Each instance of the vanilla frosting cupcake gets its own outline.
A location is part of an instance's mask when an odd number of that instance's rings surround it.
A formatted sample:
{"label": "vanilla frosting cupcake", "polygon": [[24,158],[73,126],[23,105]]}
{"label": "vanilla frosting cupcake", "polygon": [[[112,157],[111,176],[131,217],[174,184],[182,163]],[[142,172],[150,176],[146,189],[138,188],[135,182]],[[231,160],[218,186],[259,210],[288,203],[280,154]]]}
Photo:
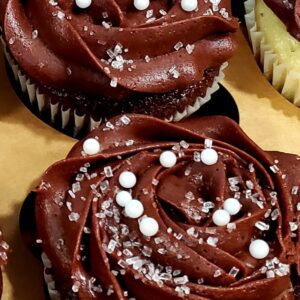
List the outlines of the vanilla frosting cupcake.
{"label": "vanilla frosting cupcake", "polygon": [[249,0],[245,2],[246,13],[245,17],[248,30],[254,53],[262,68],[265,75],[276,89],[285,97],[297,106],[300,106],[300,23],[299,19],[300,11],[300,7],[297,0]]}
{"label": "vanilla frosting cupcake", "polygon": [[225,117],[209,117],[188,119],[184,123],[170,124],[154,118],[140,115],[128,115],[114,118],[76,144],[65,159],[51,166],[44,174],[33,195],[33,209],[27,211],[22,219],[34,218],[37,227],[22,233],[32,241],[36,240],[45,266],[46,281],[50,294],[61,299],[182,299],[198,300],[207,299],[254,300],[297,299],[298,292],[296,286],[299,279],[299,213],[300,207],[299,184],[300,156],[274,152],[265,152],[249,139],[236,123]]}
{"label": "vanilla frosting cupcake", "polygon": [[85,0],[67,1],[31,0],[20,3],[13,1],[3,0],[0,5],[1,20],[3,29],[3,36],[8,58],[16,79],[20,81],[22,90],[27,95],[32,105],[37,106],[39,112],[49,115],[48,121],[62,128],[73,125],[76,133],[84,127],[96,127],[103,118],[126,112],[140,113],[154,116],[171,121],[178,121],[194,112],[210,99],[212,93],[218,89],[218,82],[224,77],[222,71],[237,46],[232,34],[237,30],[238,24],[237,20],[231,16],[229,0],[157,1],[142,0],[114,1]]}

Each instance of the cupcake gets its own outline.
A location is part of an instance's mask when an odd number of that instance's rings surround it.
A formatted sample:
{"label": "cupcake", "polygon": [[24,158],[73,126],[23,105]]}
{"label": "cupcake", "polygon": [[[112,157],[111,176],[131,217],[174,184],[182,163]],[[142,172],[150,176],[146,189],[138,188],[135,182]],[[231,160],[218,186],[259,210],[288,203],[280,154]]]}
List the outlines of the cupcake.
{"label": "cupcake", "polygon": [[40,1],[32,0],[19,3],[4,0],[0,5],[4,44],[8,62],[13,72],[15,80],[19,81],[24,97],[37,109],[36,113],[46,115],[49,121],[62,129],[71,126],[76,133],[84,127],[94,128],[105,118],[123,113],[138,113],[150,115],[170,121],[178,121],[196,111],[210,99],[212,93],[218,89],[218,82],[225,76],[222,72],[237,46],[232,34],[238,29],[238,21],[230,15],[230,0],[188,1],[156,1],[142,0],[120,1],[79,0],[73,1]]}
{"label": "cupcake", "polygon": [[[8,258],[7,254],[9,250],[9,245],[3,240],[3,236],[1,230],[0,233],[0,267],[1,267],[6,264]],[[0,270],[0,300],[2,297],[3,287],[2,272],[0,268]]]}
{"label": "cupcake", "polygon": [[299,187],[300,157],[289,154],[263,151],[244,133],[236,123],[225,117],[214,117],[192,118],[177,124],[171,124],[152,117],[140,115],[126,115],[114,118],[89,134],[86,138],[75,145],[66,158],[50,167],[41,178],[40,184],[34,192],[34,209],[24,217],[36,221],[35,227],[29,233],[33,240],[37,240],[44,264],[47,284],[51,294],[62,299],[200,299],[269,299],[297,299],[297,289],[299,269],[299,215],[300,205]]}
{"label": "cupcake", "polygon": [[300,38],[300,7],[297,0],[249,0],[245,2],[246,15],[245,19],[254,54],[260,64],[265,75],[275,88],[287,99],[297,106],[300,106]]}

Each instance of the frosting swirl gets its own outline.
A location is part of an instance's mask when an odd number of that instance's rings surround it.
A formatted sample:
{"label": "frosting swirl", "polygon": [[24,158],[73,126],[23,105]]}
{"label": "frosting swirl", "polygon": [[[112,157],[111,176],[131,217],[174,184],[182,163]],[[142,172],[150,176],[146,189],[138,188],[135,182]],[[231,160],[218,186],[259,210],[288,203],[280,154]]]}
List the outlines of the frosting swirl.
{"label": "frosting swirl", "polygon": [[36,81],[43,85],[59,89],[83,92],[89,95],[100,95],[112,97],[116,99],[127,97],[134,93],[164,93],[194,85],[203,79],[205,70],[220,65],[230,57],[237,46],[230,33],[237,31],[238,21],[230,16],[230,0],[214,1],[199,1],[198,10],[190,13],[183,11],[179,1],[151,1],[148,12],[135,9],[131,0],[104,0],[94,0],[89,8],[81,11],[72,0],[42,0],[23,1],[19,0],[5,0],[0,3],[5,36],[10,51],[23,71]]}
{"label": "frosting swirl", "polygon": [[[178,125],[169,124],[154,118],[137,115],[115,117],[99,129],[91,132],[87,138],[98,138],[101,143],[101,153],[88,156],[82,151],[85,141],[78,142],[70,152],[66,159],[51,166],[42,177],[41,183],[35,192],[35,216],[37,228],[37,236],[42,242],[41,247],[51,263],[51,271],[58,291],[64,299],[70,297],[76,299],[105,299],[109,296],[115,299],[179,299],[183,297],[191,299],[294,299],[293,280],[298,279],[299,263],[299,204],[300,198],[298,193],[300,160],[297,156],[274,152],[266,153],[252,142],[234,122],[224,117],[192,118]],[[125,171],[133,172],[137,179],[136,185],[130,190],[133,198],[140,200],[144,208],[142,219],[134,219],[124,215],[122,207],[116,203],[116,193],[123,188],[117,178]],[[212,213],[223,207],[224,200],[234,196],[242,205],[240,212],[232,217],[227,226],[216,226],[212,220]],[[254,239],[262,239],[268,243],[270,250],[266,259],[256,259],[250,255],[249,246]],[[144,216],[153,218],[158,224],[158,232],[152,237],[143,236],[139,225]],[[207,165],[199,156],[211,143],[218,156],[216,164]],[[161,152],[171,150],[177,157],[176,165],[167,169],[160,164]]]}
{"label": "frosting swirl", "polygon": [[300,1],[298,0],[264,0],[264,1],[273,11],[281,20],[286,26],[289,33],[293,36],[299,41],[300,41]]}

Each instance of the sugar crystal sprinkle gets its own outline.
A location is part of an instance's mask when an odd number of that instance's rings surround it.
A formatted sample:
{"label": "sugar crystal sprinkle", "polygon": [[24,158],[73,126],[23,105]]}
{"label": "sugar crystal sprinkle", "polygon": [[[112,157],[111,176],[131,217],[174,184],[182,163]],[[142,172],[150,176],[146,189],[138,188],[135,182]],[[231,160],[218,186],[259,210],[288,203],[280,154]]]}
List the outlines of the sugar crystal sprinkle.
{"label": "sugar crystal sprinkle", "polygon": [[107,178],[113,177],[113,172],[111,167],[110,166],[106,166],[105,168],[104,166],[104,173]]}
{"label": "sugar crystal sprinkle", "polygon": [[174,48],[177,52],[179,50],[184,46],[182,42],[177,42],[179,43],[175,44]]}
{"label": "sugar crystal sprinkle", "polygon": [[114,76],[111,80],[110,85],[111,87],[116,88],[118,84],[118,79],[115,77]]}
{"label": "sugar crystal sprinkle", "polygon": [[32,33],[32,38],[35,39],[38,37],[38,30],[33,30]]}
{"label": "sugar crystal sprinkle", "polygon": [[123,123],[121,124],[128,125],[131,123],[131,119],[126,115],[122,115],[124,116],[121,116],[120,121]]}
{"label": "sugar crystal sprinkle", "polygon": [[299,226],[297,222],[289,222],[291,232],[292,231],[293,233],[293,231],[297,231]]}
{"label": "sugar crystal sprinkle", "polygon": [[186,46],[186,50],[188,54],[192,54],[195,48],[195,45],[193,45],[187,44]]}
{"label": "sugar crystal sprinkle", "polygon": [[212,245],[210,246],[216,247],[216,246],[218,242],[218,238],[216,237],[208,237],[207,240],[207,244]]}
{"label": "sugar crystal sprinkle", "polygon": [[279,169],[277,165],[272,165],[271,167],[270,165],[270,169],[273,173],[277,173],[279,170]]}
{"label": "sugar crystal sprinkle", "polygon": [[297,195],[298,194],[299,186],[293,186],[291,192],[292,195]]}
{"label": "sugar crystal sprinkle", "polygon": [[152,17],[153,17],[153,9],[149,9],[151,10],[147,10],[146,14],[146,18],[148,19]]}
{"label": "sugar crystal sprinkle", "polygon": [[75,212],[71,212],[68,217],[71,222],[77,222],[79,220],[80,216],[79,214]]}
{"label": "sugar crystal sprinkle", "polygon": [[159,13],[163,16],[167,15],[167,12],[165,10],[161,9],[160,8]]}
{"label": "sugar crystal sprinkle", "polygon": [[213,276],[216,278],[221,276],[222,275],[221,270],[216,270]]}
{"label": "sugar crystal sprinkle", "polygon": [[255,227],[262,231],[266,231],[269,230],[270,226],[264,222],[263,221],[259,221],[255,223]]}
{"label": "sugar crystal sprinkle", "polygon": [[236,277],[239,272],[239,269],[235,267],[232,267],[230,271],[229,270],[229,275],[234,276],[232,277]]}
{"label": "sugar crystal sprinkle", "polygon": [[236,224],[234,223],[228,223],[227,226],[227,231],[230,233],[234,231],[235,229],[236,231]]}

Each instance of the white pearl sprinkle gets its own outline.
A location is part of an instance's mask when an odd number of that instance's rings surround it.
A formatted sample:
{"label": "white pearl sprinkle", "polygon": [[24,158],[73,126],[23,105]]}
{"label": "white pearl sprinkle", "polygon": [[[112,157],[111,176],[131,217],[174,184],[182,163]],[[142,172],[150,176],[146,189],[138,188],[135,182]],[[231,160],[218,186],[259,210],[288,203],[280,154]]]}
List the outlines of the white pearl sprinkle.
{"label": "white pearl sprinkle", "polygon": [[176,162],[177,162],[177,158],[174,152],[170,151],[165,151],[162,153],[161,154],[159,159],[162,166],[166,168],[170,168],[174,166],[175,166]]}
{"label": "white pearl sprinkle", "polygon": [[158,223],[154,218],[146,217],[142,219],[139,224],[139,228],[142,234],[148,237],[151,237],[157,234],[159,229],[159,227]]}
{"label": "white pearl sprinkle", "polygon": [[183,10],[187,12],[191,12],[196,10],[198,6],[198,1],[196,0],[181,0],[181,6]]}
{"label": "white pearl sprinkle", "polygon": [[93,0],[75,0],[75,2],[78,7],[82,9],[86,9],[87,8],[91,5],[92,1]]}
{"label": "white pearl sprinkle", "polygon": [[206,165],[213,165],[217,163],[218,159],[218,154],[214,149],[208,148],[206,149],[204,149],[201,153],[201,161]]}
{"label": "white pearl sprinkle", "polygon": [[137,180],[135,174],[131,172],[127,171],[125,171],[121,173],[119,177],[119,182],[122,187],[127,188],[131,188],[135,186]]}
{"label": "white pearl sprinkle", "polygon": [[138,200],[134,199],[130,201],[125,205],[125,213],[127,217],[136,219],[137,218],[141,217],[144,211],[144,209],[143,204]]}
{"label": "white pearl sprinkle", "polygon": [[125,207],[128,202],[132,200],[132,197],[130,193],[126,191],[121,191],[117,193],[116,197],[116,201],[119,206],[124,207]]}
{"label": "white pearl sprinkle", "polygon": [[137,10],[142,10],[140,11],[147,9],[149,7],[150,3],[150,1],[148,0],[134,0],[134,5]]}
{"label": "white pearl sprinkle", "polygon": [[241,209],[242,205],[241,204],[237,199],[233,198],[229,198],[224,201],[224,209],[231,215],[235,215],[239,213]]}
{"label": "white pearl sprinkle", "polygon": [[97,140],[93,138],[88,138],[90,139],[85,140],[83,144],[83,150],[86,154],[90,155],[94,155],[100,152],[101,149],[100,144]]}
{"label": "white pearl sprinkle", "polygon": [[213,213],[212,218],[213,222],[218,226],[223,226],[227,225],[230,221],[230,217],[229,213],[225,210],[221,209],[218,209]]}
{"label": "white pearl sprinkle", "polygon": [[268,256],[270,250],[269,246],[264,240],[258,239],[257,240],[253,240],[250,244],[249,249],[249,251],[252,257],[256,259],[263,259]]}

